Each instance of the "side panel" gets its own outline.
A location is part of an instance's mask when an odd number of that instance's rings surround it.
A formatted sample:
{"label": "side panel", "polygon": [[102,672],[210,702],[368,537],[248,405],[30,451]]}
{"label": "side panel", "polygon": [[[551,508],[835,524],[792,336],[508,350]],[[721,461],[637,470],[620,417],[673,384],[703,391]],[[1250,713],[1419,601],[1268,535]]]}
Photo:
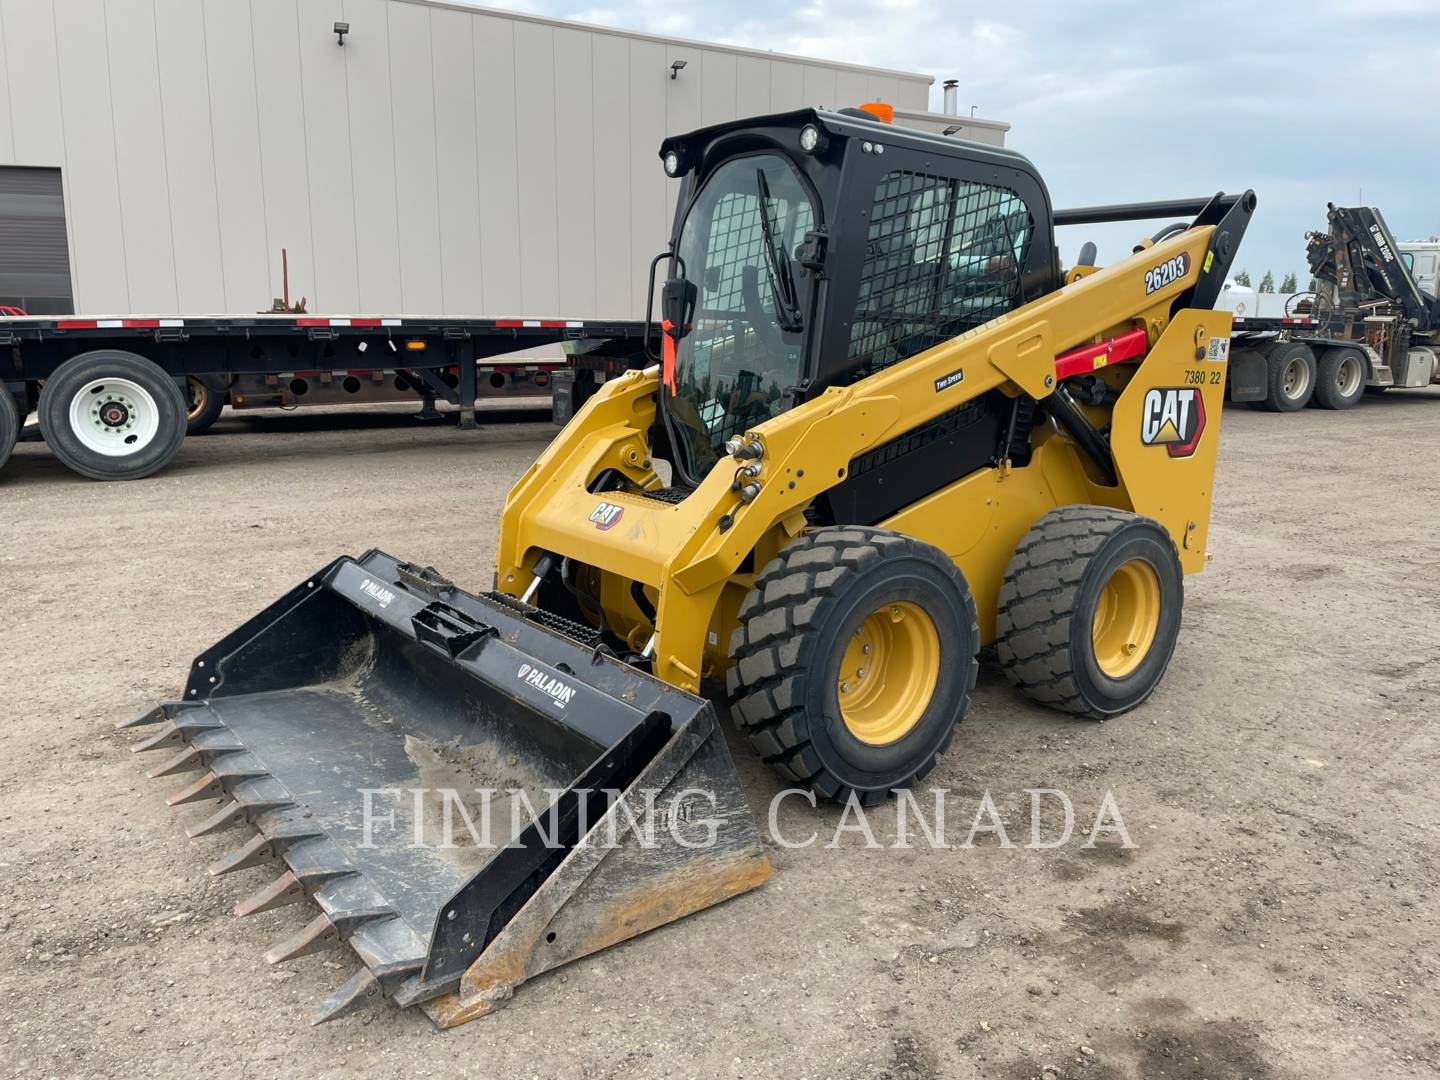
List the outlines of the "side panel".
{"label": "side panel", "polygon": [[1114,407],[1110,443],[1117,467],[1135,511],[1159,520],[1170,531],[1186,573],[1196,573],[1204,567],[1225,386],[1228,348],[1231,320],[1230,312],[1185,310],[1176,315],[1148,355]]}

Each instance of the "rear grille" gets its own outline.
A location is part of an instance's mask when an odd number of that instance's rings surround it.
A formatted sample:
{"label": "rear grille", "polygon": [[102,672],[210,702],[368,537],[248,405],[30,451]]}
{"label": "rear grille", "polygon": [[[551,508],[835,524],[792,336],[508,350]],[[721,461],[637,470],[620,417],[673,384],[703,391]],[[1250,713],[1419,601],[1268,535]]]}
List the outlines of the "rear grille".
{"label": "rear grille", "polygon": [[677,487],[668,487],[654,490],[642,491],[642,495],[647,498],[673,505],[683,502],[691,493],[692,489]]}

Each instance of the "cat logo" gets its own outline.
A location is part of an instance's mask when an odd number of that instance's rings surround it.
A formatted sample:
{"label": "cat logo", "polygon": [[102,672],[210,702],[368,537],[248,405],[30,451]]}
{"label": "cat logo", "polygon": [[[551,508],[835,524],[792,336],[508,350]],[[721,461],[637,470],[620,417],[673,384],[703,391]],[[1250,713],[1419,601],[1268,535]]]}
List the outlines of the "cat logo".
{"label": "cat logo", "polygon": [[1164,445],[1171,458],[1186,458],[1195,453],[1205,427],[1206,418],[1203,397],[1197,388],[1153,388],[1147,391],[1143,402],[1141,440],[1144,445]]}
{"label": "cat logo", "polygon": [[603,531],[611,529],[620,521],[623,514],[623,507],[606,502],[602,502],[590,513],[588,520],[595,525],[598,530]]}

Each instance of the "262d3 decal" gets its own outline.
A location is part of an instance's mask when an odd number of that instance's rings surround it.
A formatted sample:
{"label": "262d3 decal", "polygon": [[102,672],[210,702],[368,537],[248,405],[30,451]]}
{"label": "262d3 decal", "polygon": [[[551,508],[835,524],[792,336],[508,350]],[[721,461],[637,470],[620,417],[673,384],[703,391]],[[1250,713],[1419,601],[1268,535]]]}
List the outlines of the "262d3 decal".
{"label": "262d3 decal", "polygon": [[1141,442],[1146,445],[1163,445],[1171,458],[1184,458],[1194,455],[1207,424],[1203,396],[1198,389],[1191,387],[1157,387],[1147,391],[1143,403],[1141,425]]}
{"label": "262d3 decal", "polygon": [[1184,277],[1190,270],[1190,254],[1183,252],[1148,271],[1144,274],[1145,294],[1148,295]]}

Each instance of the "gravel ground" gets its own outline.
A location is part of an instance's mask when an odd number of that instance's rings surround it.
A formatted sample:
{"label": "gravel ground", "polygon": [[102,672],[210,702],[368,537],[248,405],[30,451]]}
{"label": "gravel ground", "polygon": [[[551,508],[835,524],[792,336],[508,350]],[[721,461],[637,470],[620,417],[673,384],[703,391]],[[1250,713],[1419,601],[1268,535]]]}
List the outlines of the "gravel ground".
{"label": "gravel ground", "polygon": [[[382,547],[479,589],[488,586],[502,495],[553,433],[541,413],[498,412],[473,436],[389,410],[229,416],[160,475],[133,484],[95,484],[68,473],[37,443],[22,443],[0,482],[0,571],[8,616],[0,633],[6,739],[0,772],[0,1068],[17,1076],[511,1076],[1164,1078],[1413,1077],[1440,1071],[1436,779],[1440,769],[1440,563],[1432,555],[1440,482],[1423,449],[1440,423],[1440,395],[1391,394],[1344,414],[1227,411],[1208,571],[1191,580],[1180,644],[1167,681],[1142,709],[1102,725],[1074,721],[1020,701],[994,670],[983,666],[973,710],[931,781],[946,789],[961,840],[986,790],[1019,844],[1029,839],[1029,788],[1064,788],[1076,805],[1077,838],[1056,850],[1004,848],[989,834],[967,850],[894,849],[894,816],[872,818],[879,849],[846,832],[838,847],[774,848],[775,879],[763,889],[532,982],[497,1015],[441,1035],[418,1013],[387,1007],[312,1030],[304,1014],[352,969],[341,953],[270,969],[261,953],[309,918],[302,905],[239,920],[228,909],[268,878],[259,868],[211,881],[203,870],[235,837],[184,838],[206,809],[164,807],[175,778],[150,783],[115,724],[178,692],[191,656],[339,553]],[[787,800],[779,820],[788,837],[832,836],[841,814]],[[1109,790],[1137,847],[1080,847]],[[764,809],[781,785],[731,739],[752,806]]]}

